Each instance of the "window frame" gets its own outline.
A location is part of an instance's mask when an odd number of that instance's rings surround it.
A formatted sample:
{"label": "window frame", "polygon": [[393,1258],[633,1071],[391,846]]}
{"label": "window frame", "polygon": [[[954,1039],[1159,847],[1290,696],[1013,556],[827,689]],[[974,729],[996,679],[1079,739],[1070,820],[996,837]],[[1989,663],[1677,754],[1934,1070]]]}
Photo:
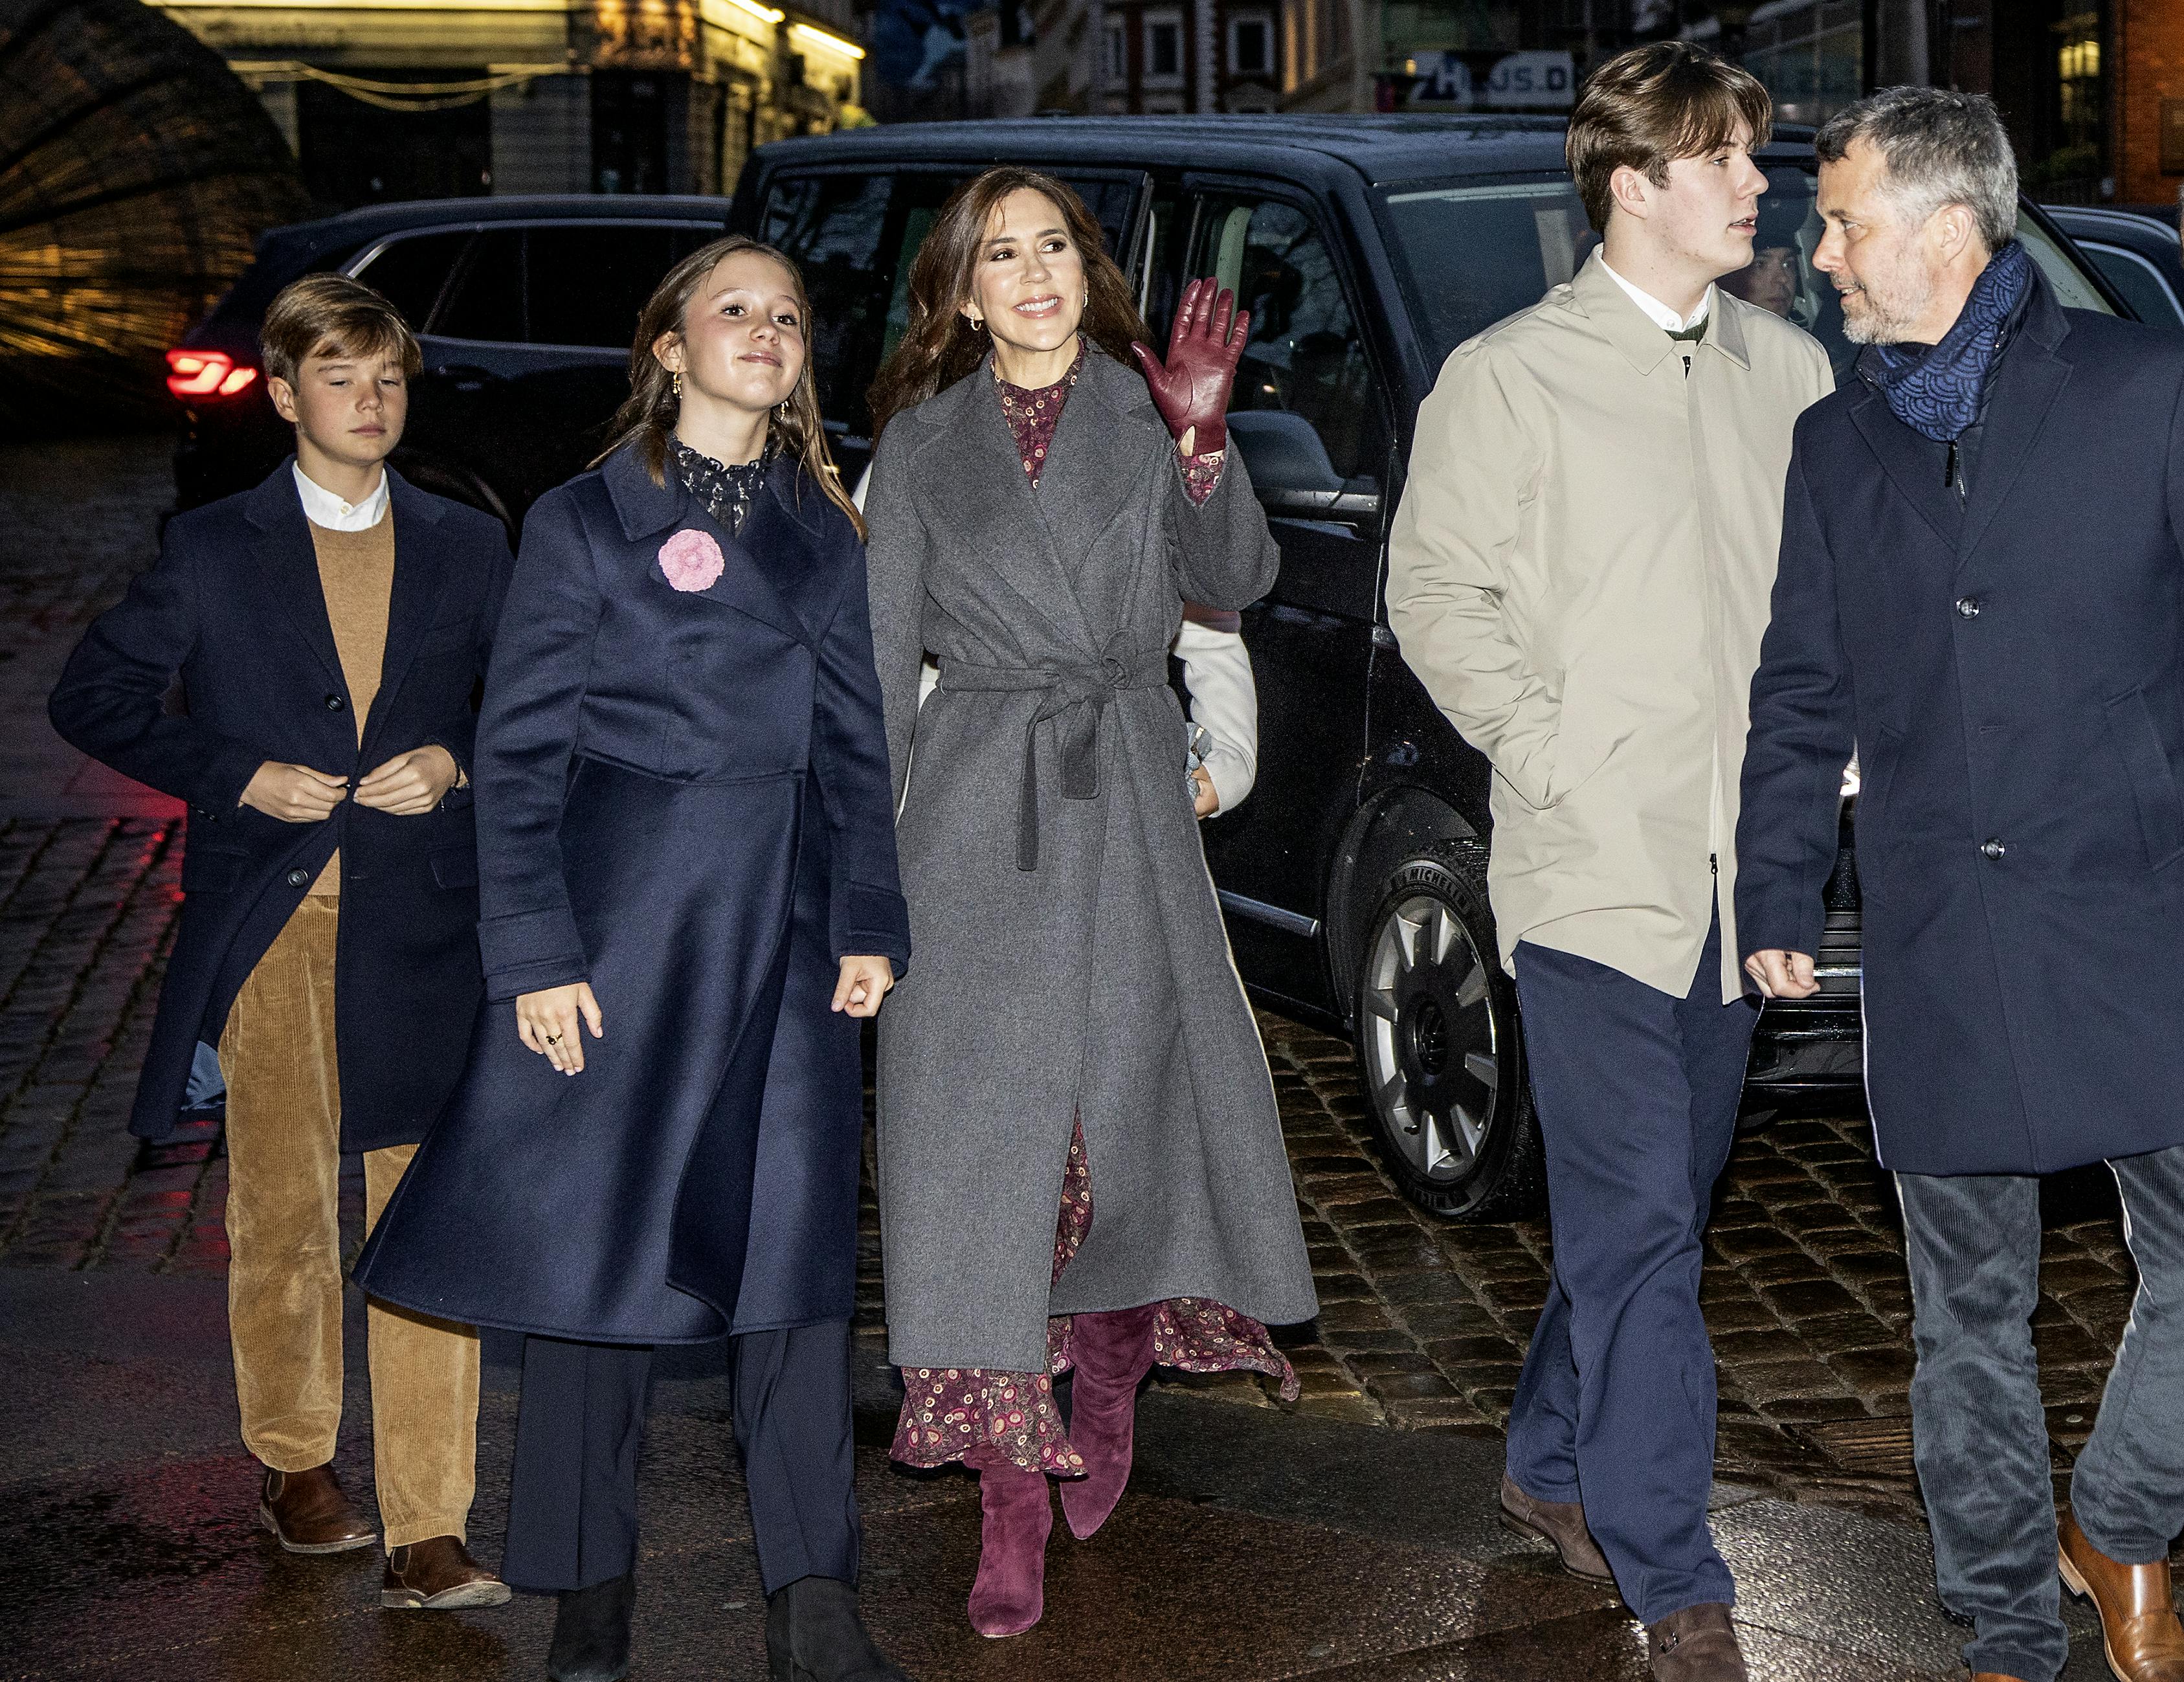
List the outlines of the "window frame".
{"label": "window frame", "polygon": [[359,277],[386,248],[398,242],[427,235],[467,232],[471,235],[513,231],[525,237],[520,249],[524,288],[524,324],[526,337],[516,340],[487,340],[435,331],[438,319],[449,301],[451,286],[459,274],[465,273],[476,245],[466,246],[444,277],[427,320],[416,329],[416,337],[448,345],[476,346],[499,351],[522,351],[584,355],[603,352],[626,358],[628,347],[538,343],[528,337],[529,234],[533,228],[583,227],[653,227],[706,232],[713,238],[725,237],[726,224],[684,217],[630,215],[594,217],[552,216],[454,220],[394,231],[371,243],[340,266],[343,274]]}
{"label": "window frame", "polygon": [[[1184,171],[1178,184],[1188,209],[1177,260],[1186,261],[1197,247],[1209,195],[1248,196],[1289,208],[1304,217],[1325,249],[1351,314],[1355,343],[1365,359],[1386,452],[1374,476],[1381,487],[1378,492],[1293,492],[1255,488],[1270,516],[1307,519],[1315,513],[1356,520],[1361,537],[1381,543],[1400,490],[1406,442],[1395,394],[1401,389],[1373,328],[1375,315],[1360,307],[1360,300],[1373,296],[1362,284],[1358,264],[1346,231],[1331,224],[1329,205],[1312,192],[1285,180],[1218,171]],[[1166,323],[1153,323],[1156,335],[1166,331]]]}
{"label": "window frame", "polygon": [[[1141,19],[1142,69],[1139,84],[1143,90],[1175,91],[1184,88],[1186,76],[1186,53],[1184,33],[1184,14],[1178,8],[1145,12]],[[1155,42],[1162,31],[1173,31],[1174,67],[1172,70],[1157,70]]]}
{"label": "window frame", "polygon": [[[2174,286],[2155,262],[2136,250],[2094,234],[2074,237],[2072,242],[2094,269],[2101,270],[2101,260],[2095,253],[2123,259],[2143,272],[2159,291],[2171,313],[2170,320],[2150,324],[2169,328],[2184,328],[2184,300],[2181,300]],[[2103,271],[2102,276],[2120,292],[2123,289]]]}
{"label": "window frame", "polygon": [[[1258,78],[1272,84],[1279,79],[1275,25],[1272,13],[1262,10],[1245,10],[1231,13],[1227,19],[1228,71],[1231,76]],[[1255,25],[1261,30],[1264,56],[1257,67],[1246,67],[1241,63],[1240,42],[1244,28]]]}

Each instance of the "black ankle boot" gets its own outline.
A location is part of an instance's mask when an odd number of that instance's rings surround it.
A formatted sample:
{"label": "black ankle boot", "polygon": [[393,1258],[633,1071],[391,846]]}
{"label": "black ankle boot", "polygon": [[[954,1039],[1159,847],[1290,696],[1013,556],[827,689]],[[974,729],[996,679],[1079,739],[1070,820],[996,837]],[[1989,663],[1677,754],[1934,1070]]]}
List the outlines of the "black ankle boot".
{"label": "black ankle boot", "polygon": [[548,1662],[548,1674],[552,1682],[621,1682],[629,1672],[634,1595],[634,1571],[587,1588],[560,1591]]}
{"label": "black ankle boot", "polygon": [[788,1585],[769,1596],[766,1634],[772,1682],[911,1682],[910,1678],[877,1649],[861,1620],[855,1588],[839,1580],[811,1575]]}

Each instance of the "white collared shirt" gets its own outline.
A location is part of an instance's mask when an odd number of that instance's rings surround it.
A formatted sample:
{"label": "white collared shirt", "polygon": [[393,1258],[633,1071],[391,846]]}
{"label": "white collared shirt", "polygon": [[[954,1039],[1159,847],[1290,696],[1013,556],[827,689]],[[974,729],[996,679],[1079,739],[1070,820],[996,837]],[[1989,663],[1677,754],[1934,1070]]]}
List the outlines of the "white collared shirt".
{"label": "white collared shirt", "polygon": [[382,465],[376,486],[363,500],[349,504],[310,479],[297,463],[292,468],[307,519],[315,525],[337,532],[351,532],[373,529],[385,515],[389,505],[389,484],[386,471]]}
{"label": "white collared shirt", "polygon": [[1687,331],[1708,318],[1713,298],[1714,288],[1711,282],[1687,320],[1618,274],[1602,256],[1601,267],[1650,319],[1668,332]]}

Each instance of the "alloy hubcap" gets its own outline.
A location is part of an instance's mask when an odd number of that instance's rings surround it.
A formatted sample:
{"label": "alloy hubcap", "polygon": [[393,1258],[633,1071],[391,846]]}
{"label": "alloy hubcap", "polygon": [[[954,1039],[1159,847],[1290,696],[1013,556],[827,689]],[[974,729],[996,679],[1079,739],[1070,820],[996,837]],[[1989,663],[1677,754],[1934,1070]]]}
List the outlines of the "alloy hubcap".
{"label": "alloy hubcap", "polygon": [[1435,1181],[1455,1181],[1472,1172],[1494,1117],[1499,1083],[1498,1029],[1489,995],[1490,972],[1461,921],[1445,900],[1422,892],[1400,901],[1377,930],[1368,959],[1362,1028],[1366,1064],[1377,1108],[1390,1141],[1418,1171]]}

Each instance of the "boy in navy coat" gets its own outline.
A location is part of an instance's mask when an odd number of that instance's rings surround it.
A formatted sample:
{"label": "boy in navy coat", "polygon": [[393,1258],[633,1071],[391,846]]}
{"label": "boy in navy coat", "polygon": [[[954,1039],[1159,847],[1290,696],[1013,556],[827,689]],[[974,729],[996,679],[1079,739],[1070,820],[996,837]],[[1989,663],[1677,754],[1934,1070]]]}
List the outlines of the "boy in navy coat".
{"label": "boy in navy coat", "polygon": [[[328,274],[296,282],[273,301],[262,334],[270,395],[297,431],[297,454],[257,488],[176,518],[155,565],[86,632],[48,704],[55,729],[80,749],[190,805],[183,911],[136,1101],[131,1131],[154,1140],[171,1130],[198,1041],[216,1041],[228,1085],[230,1319],[243,1441],[265,1468],[260,1520],[292,1553],[332,1553],[370,1546],[376,1535],[332,1470],[343,1392],[338,1170],[343,1150],[364,1153],[367,1225],[375,1222],[459,1073],[482,988],[469,766],[480,683],[510,560],[497,521],[409,485],[384,465],[401,434],[420,351],[394,307],[359,281]],[[388,1551],[382,1605],[437,1609],[501,1604],[509,1590],[466,1553],[480,1365],[473,1330],[372,1303],[368,1315],[376,1491]],[[179,673],[187,708],[170,716],[161,699]]]}

